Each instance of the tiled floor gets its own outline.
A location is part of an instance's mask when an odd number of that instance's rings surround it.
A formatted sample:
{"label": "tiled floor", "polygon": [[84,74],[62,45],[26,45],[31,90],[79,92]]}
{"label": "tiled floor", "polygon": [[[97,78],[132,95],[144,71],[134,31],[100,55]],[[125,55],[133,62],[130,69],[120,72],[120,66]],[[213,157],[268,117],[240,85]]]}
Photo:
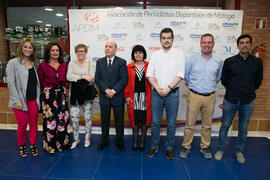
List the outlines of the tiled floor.
{"label": "tiled floor", "polygon": [[[41,145],[42,136],[40,131],[38,138],[38,147],[41,154],[37,157],[32,157],[28,148],[28,158],[19,158],[16,143],[16,130],[0,130],[0,180],[37,180],[46,179],[50,180],[63,179],[76,179],[111,180],[171,180],[175,179],[180,180],[184,179],[191,180],[205,180],[224,180],[268,180],[270,176],[270,140],[264,137],[248,137],[245,150],[246,164],[242,165],[237,163],[234,154],[234,146],[237,140],[234,136],[230,138],[230,144],[226,152],[222,161],[218,162],[214,160],[207,160],[202,157],[199,151],[199,137],[194,137],[193,147],[191,152],[189,158],[184,160],[178,157],[180,150],[180,144],[182,141],[182,137],[177,137],[177,146],[175,150],[176,160],[167,160],[164,145],[165,137],[161,137],[161,145],[158,152],[153,158],[149,159],[144,156],[149,146],[149,137],[147,143],[147,147],[144,152],[134,151],[131,150],[132,142],[132,136],[125,136],[125,141],[127,149],[126,152],[119,151],[114,144],[115,136],[111,136],[110,143],[103,151],[97,151],[96,148],[99,142],[100,135],[92,135],[92,145],[88,148],[84,148],[82,143],[75,149],[52,155],[42,152]],[[217,137],[212,137],[211,152],[216,151]],[[84,137],[81,133],[81,141]]]}

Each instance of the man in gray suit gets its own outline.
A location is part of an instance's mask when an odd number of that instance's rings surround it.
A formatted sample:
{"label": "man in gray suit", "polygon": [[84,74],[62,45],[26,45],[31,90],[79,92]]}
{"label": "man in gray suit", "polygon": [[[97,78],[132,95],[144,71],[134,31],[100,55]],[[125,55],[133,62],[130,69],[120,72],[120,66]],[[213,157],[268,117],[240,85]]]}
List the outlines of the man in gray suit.
{"label": "man in gray suit", "polygon": [[97,150],[102,150],[108,145],[109,141],[110,116],[112,107],[114,114],[115,125],[117,137],[115,143],[119,150],[125,151],[124,138],[124,88],[128,81],[128,75],[126,65],[126,61],[120,58],[115,55],[117,48],[117,44],[113,41],[108,41],[105,45],[105,57],[98,59],[96,65],[95,81],[99,88],[99,100],[101,115],[101,122],[102,134],[101,143],[98,145]]}

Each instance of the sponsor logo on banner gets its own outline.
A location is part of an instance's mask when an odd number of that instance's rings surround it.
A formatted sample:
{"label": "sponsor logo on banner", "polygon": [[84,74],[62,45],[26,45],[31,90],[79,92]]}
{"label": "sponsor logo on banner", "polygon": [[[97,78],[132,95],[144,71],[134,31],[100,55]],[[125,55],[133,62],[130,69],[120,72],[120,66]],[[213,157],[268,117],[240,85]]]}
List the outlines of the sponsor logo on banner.
{"label": "sponsor logo on banner", "polygon": [[132,23],[134,28],[137,29],[142,29],[146,26],[141,22],[139,21],[135,22],[135,21]]}
{"label": "sponsor logo on banner", "polygon": [[233,35],[227,35],[227,42],[230,43],[235,43],[237,40],[235,36]]}
{"label": "sponsor logo on banner", "polygon": [[185,28],[187,26],[187,22],[181,21],[171,21],[170,24],[171,27],[176,28]]}
{"label": "sponsor logo on banner", "polygon": [[202,35],[203,34],[198,34],[192,33],[194,34],[190,34],[190,39],[194,41],[199,41]]}
{"label": "sponsor logo on banner", "polygon": [[156,40],[160,40],[160,34],[158,33],[151,33],[150,36],[150,38]]}
{"label": "sponsor logo on banner", "polygon": [[88,12],[90,13],[85,13],[83,19],[88,22],[95,23],[99,22],[99,14],[96,12]]}
{"label": "sponsor logo on banner", "polygon": [[232,47],[230,46],[223,46],[223,51],[224,49],[223,54],[224,55],[233,55],[232,51]]}
{"label": "sponsor logo on banner", "polygon": [[211,30],[220,30],[220,26],[218,24],[214,23],[208,23],[208,29]]}
{"label": "sponsor logo on banner", "polygon": [[117,50],[119,52],[124,52],[125,51],[125,47],[118,47]]}
{"label": "sponsor logo on banner", "polygon": [[214,36],[215,43],[216,42],[221,42],[221,38],[220,35],[218,35]]}
{"label": "sponsor logo on banner", "polygon": [[160,47],[149,47],[149,50],[152,51],[156,51],[162,48]]}
{"label": "sponsor logo on banner", "polygon": [[92,57],[92,61],[94,61],[94,62],[98,60],[100,58],[98,57]]}
{"label": "sponsor logo on banner", "polygon": [[123,23],[119,22],[116,22],[118,23],[114,24],[112,28],[115,29],[125,29],[127,27],[121,24]]}
{"label": "sponsor logo on banner", "polygon": [[109,36],[105,34],[98,34],[97,37],[99,41],[108,41],[109,40]]}
{"label": "sponsor logo on banner", "polygon": [[225,29],[230,30],[234,30],[238,28],[239,27],[239,23],[234,23],[226,22],[222,24],[222,27]]}
{"label": "sponsor logo on banner", "polygon": [[127,38],[127,33],[113,33],[112,35],[111,33],[111,38],[115,40],[123,40]]}
{"label": "sponsor logo on banner", "polygon": [[143,35],[141,34],[137,34],[136,36],[136,40],[143,40]]}
{"label": "sponsor logo on banner", "polygon": [[161,23],[162,22],[157,22],[154,26],[154,28],[159,28],[157,29],[163,28],[163,27]]}
{"label": "sponsor logo on banner", "polygon": [[192,26],[191,29],[202,29],[202,25],[198,22]]}
{"label": "sponsor logo on banner", "polygon": [[184,41],[183,35],[182,37],[180,34],[176,34],[174,38],[175,41]]}

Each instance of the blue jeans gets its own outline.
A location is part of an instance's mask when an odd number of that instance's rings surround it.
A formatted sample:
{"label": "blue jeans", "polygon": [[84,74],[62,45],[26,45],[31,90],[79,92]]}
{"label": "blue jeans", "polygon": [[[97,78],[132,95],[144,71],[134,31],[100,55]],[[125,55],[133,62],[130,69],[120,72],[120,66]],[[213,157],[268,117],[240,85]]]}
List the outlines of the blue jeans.
{"label": "blue jeans", "polygon": [[179,100],[179,90],[173,93],[169,93],[166,97],[162,97],[154,90],[152,93],[152,103],[151,101],[152,109],[152,115],[151,136],[152,134],[151,141],[151,148],[155,149],[159,147],[160,135],[160,129],[163,112],[164,106],[166,111],[167,127],[167,133],[166,148],[167,150],[171,150],[175,147],[175,143],[176,119],[178,110]]}
{"label": "blue jeans", "polygon": [[238,120],[238,139],[236,147],[236,152],[243,152],[246,139],[248,130],[248,124],[254,108],[254,100],[247,104],[242,105],[239,101],[237,104],[233,104],[228,101],[224,98],[223,104],[223,108],[222,123],[221,127],[219,131],[219,143],[218,150],[224,152],[228,143],[228,139],[227,134],[228,136],[228,131],[233,120],[236,112],[238,110],[239,117]]}

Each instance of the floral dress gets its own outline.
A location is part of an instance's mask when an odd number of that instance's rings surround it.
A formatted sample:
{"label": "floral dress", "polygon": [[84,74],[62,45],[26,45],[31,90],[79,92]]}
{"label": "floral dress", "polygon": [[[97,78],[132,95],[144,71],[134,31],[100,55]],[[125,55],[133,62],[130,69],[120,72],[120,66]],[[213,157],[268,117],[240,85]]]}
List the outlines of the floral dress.
{"label": "floral dress", "polygon": [[60,85],[50,88],[44,88],[43,92],[41,95],[42,102],[43,120],[43,146],[44,150],[50,153],[54,153],[57,151],[61,151],[70,147],[70,127],[68,107],[66,94],[65,89],[62,85]]}

